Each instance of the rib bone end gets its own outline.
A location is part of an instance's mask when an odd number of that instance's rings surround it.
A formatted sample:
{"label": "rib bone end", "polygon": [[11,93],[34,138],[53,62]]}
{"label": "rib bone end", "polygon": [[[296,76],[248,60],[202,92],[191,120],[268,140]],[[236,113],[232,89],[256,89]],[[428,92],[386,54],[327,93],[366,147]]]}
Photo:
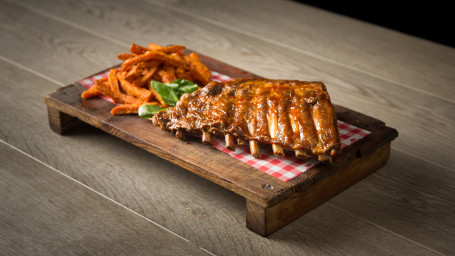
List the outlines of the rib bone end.
{"label": "rib bone end", "polygon": [[272,144],[273,154],[276,156],[280,157],[284,157],[285,154],[282,146],[276,144]]}
{"label": "rib bone end", "polygon": [[186,140],[186,135],[184,130],[182,129],[178,129],[176,132],[176,137],[181,140]]}
{"label": "rib bone end", "polygon": [[258,143],[257,141],[252,140],[249,142],[250,146],[250,151],[253,156],[257,158],[261,158],[261,155]]}
{"label": "rib bone end", "polygon": [[235,151],[236,147],[235,143],[235,139],[233,135],[228,133],[228,134],[225,135],[225,140],[226,148],[231,151]]}
{"label": "rib bone end", "polygon": [[301,158],[308,158],[311,156],[303,150],[295,150],[295,153],[296,157]]}
{"label": "rib bone end", "polygon": [[327,155],[319,155],[318,158],[319,161],[322,162],[327,162],[332,163],[332,157]]}
{"label": "rib bone end", "polygon": [[204,144],[211,145],[213,144],[213,141],[212,134],[206,131],[204,131],[202,135],[202,141]]}

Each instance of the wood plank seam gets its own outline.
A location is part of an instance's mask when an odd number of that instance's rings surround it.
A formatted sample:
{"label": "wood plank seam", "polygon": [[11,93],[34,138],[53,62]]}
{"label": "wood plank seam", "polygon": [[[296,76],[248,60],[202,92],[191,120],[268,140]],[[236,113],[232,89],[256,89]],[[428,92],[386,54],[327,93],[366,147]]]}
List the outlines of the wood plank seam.
{"label": "wood plank seam", "polygon": [[418,155],[414,154],[411,152],[406,151],[396,146],[393,146],[394,150],[397,150],[403,153],[418,159],[422,160],[438,167],[444,169],[448,171],[455,172],[455,168],[452,168],[445,166],[438,162],[436,162],[429,158],[424,158]]}
{"label": "wood plank seam", "polygon": [[356,159],[340,170],[332,174],[323,180],[289,197],[278,204],[270,207],[263,207],[253,202],[247,200],[247,205],[246,224],[249,229],[263,236],[267,236],[290,223],[355,183],[367,176],[381,167],[387,162],[390,154],[390,142],[372,152]]}
{"label": "wood plank seam", "polygon": [[[113,104],[100,98],[87,101],[81,100],[80,93],[86,89],[81,84],[77,83],[59,89],[45,98],[45,102],[49,109],[49,119],[51,126],[58,133],[73,128],[74,118],[77,118],[184,168],[206,179],[246,198],[247,202],[247,227],[259,234],[266,236],[275,231],[359,180],[358,174],[354,175],[339,176],[342,171],[347,169],[357,171],[362,174],[355,164],[360,158],[362,164],[373,155],[380,155],[373,163],[384,160],[366,169],[368,174],[383,165],[388,158],[390,150],[390,143],[397,135],[396,130],[386,127],[384,122],[340,106],[335,106],[339,119],[365,129],[372,131],[370,135],[347,148],[334,157],[333,164],[316,166],[296,178],[291,182],[287,183],[277,180],[271,180],[269,176],[251,167],[220,152],[209,151],[210,148],[199,145],[189,146],[177,140],[172,136],[160,136],[158,128],[150,125],[144,120],[127,116],[113,116],[106,110]],[[202,62],[212,69],[232,77],[257,76],[199,53]],[[309,188],[317,188],[328,182],[335,188],[330,194],[320,193],[317,200],[303,208],[295,196],[305,195]],[[201,161],[202,157],[196,156],[188,157],[186,147],[198,147],[192,151],[204,153],[206,159],[213,159],[222,158],[233,166],[214,167],[210,162]],[[256,182],[245,181],[245,170]],[[339,182],[344,180],[346,185],[340,187]],[[383,155],[384,147],[387,152]]]}
{"label": "wood plank seam", "polygon": [[0,55],[0,59],[5,62],[16,67],[20,69],[28,72],[39,77],[49,81],[56,84],[60,86],[64,86],[65,84],[50,77],[37,71],[30,68],[17,62],[6,57],[2,55]]}
{"label": "wood plank seam", "polygon": [[[247,198],[252,199],[258,204],[269,207],[279,202],[300,189],[304,183],[302,183],[302,179],[305,175],[296,178],[293,183],[303,184],[296,186],[291,185],[284,189],[277,182],[275,185],[275,191],[267,191],[273,193],[262,193],[262,196],[255,196],[258,192],[256,189],[240,187],[241,189],[236,189],[235,183],[222,177],[208,173],[207,174],[202,169],[198,167],[200,163],[192,163],[185,161],[181,161],[172,154],[168,155],[166,152],[147,141],[143,140],[138,136],[134,135],[135,131],[128,126],[123,128],[131,130],[127,132],[114,122],[112,124],[112,116],[103,110],[98,114],[96,110],[92,115],[89,110],[81,106],[80,96],[82,85],[78,83],[57,90],[54,94],[45,97],[46,104],[50,107],[55,107],[63,112],[76,117],[86,122],[91,124],[146,150],[185,168],[199,175],[209,178],[214,182],[239,194]],[[362,128],[369,130],[381,129],[382,133],[390,137],[383,137],[384,140],[393,139],[395,136],[392,129],[382,131],[384,128],[384,123],[374,118],[368,117],[362,114],[336,105],[335,107],[339,113],[339,118]],[[217,60],[199,53],[202,62],[207,64],[210,69],[229,75],[234,78],[247,76],[258,77],[259,76],[226,64]],[[321,172],[318,168],[314,168],[306,175],[310,183],[322,178]],[[383,135],[377,134],[368,136],[364,140],[369,145],[373,145],[372,142],[377,141]],[[113,104],[102,100],[89,108],[100,109],[106,107],[99,104]],[[344,163],[355,156],[348,150],[344,150]],[[352,150],[358,143],[348,148]],[[260,172],[255,169],[250,168],[250,171]],[[172,140],[167,143],[173,144],[176,140]],[[259,190],[265,192],[263,188]],[[88,102],[97,102],[93,100]],[[247,166],[243,164],[242,168]],[[102,117],[98,117],[101,113]],[[104,70],[97,73],[104,72]],[[352,152],[356,154],[359,152]]]}
{"label": "wood plank seam", "polygon": [[[450,98],[446,98],[421,90],[415,88],[383,76],[379,76],[373,73],[330,59],[323,56],[311,53],[300,48],[290,46],[280,42],[243,30],[240,28],[232,27],[214,20],[189,13],[183,9],[178,8],[173,8],[167,4],[163,4],[163,5],[147,1],[147,3],[168,9],[172,11],[184,14],[193,18],[203,19],[203,21],[210,21],[211,24],[230,30],[234,32],[243,34],[263,41],[269,43],[294,51],[325,61],[329,62],[338,66],[350,69],[350,70],[374,77],[381,80],[401,86],[405,88],[429,95],[448,102],[455,103],[455,100],[451,100]],[[39,14],[59,21],[72,27],[117,44],[128,47],[129,43],[113,39],[111,37],[103,35],[103,34],[81,26],[72,22],[55,16],[49,13],[41,11],[21,3],[7,1],[10,3],[17,5]]]}
{"label": "wood plank seam", "polygon": [[[298,234],[289,234],[285,232],[284,233],[276,234],[279,236],[275,237],[279,239],[286,236],[291,239],[294,238],[293,242],[296,242],[292,244],[294,245],[298,245],[298,247],[288,247],[291,248],[291,254],[297,250],[299,248],[304,248],[304,246],[307,246],[307,249],[314,249],[312,248],[308,248],[308,244],[301,242],[308,242],[307,238]],[[10,143],[19,147],[36,156],[42,155],[39,151],[37,155],[36,149],[30,149],[26,143],[25,146],[20,146],[24,143],[21,140],[20,135],[12,134],[11,135],[4,138]],[[386,174],[392,175],[394,177],[392,178],[401,177],[402,173],[412,171],[412,169],[406,168],[401,169],[403,170],[397,169],[397,167],[401,167],[401,165],[394,165],[386,171],[384,172],[380,172],[381,175]],[[349,210],[368,220],[372,221],[374,223],[382,223],[378,221],[377,221],[373,218],[374,219],[370,218],[369,217],[368,213],[364,212],[359,212],[354,210],[349,207]],[[399,233],[399,234],[403,234],[407,237],[415,238],[413,237],[416,237],[409,234],[413,231],[409,226],[409,228],[408,232],[404,232],[404,233],[398,230],[394,229],[389,225],[383,222],[383,226],[387,227]],[[425,173],[422,172],[425,170],[420,169],[422,170],[416,170],[416,174],[421,174],[423,177],[430,178],[434,177],[434,173],[433,175]],[[409,185],[408,187],[405,183],[401,183],[397,185],[403,185],[405,186],[412,191],[418,191],[418,186],[414,185]],[[422,234],[416,234],[419,238],[419,236],[429,238],[437,239],[437,236],[431,235],[431,232],[428,232],[426,235]],[[55,158],[56,155],[57,156],[61,155],[56,151],[55,151],[45,155],[47,158],[47,156]],[[421,209],[417,209],[411,205],[407,204],[409,205],[403,205],[403,209],[406,210],[412,210],[414,209],[419,210]],[[344,199],[338,200],[335,201],[340,202],[341,202],[341,204],[337,204],[344,209],[348,207],[347,205],[343,207],[342,203],[344,202],[348,201],[345,196]],[[427,221],[431,219],[432,217],[428,216],[428,219],[424,219],[425,217],[425,212],[421,212],[420,215],[417,213],[418,216],[423,217],[421,221]],[[412,161],[412,158],[404,154],[400,156],[404,159],[400,159],[400,160],[407,161]],[[218,234],[224,231],[218,226],[212,226],[216,228],[214,228],[214,232]],[[388,194],[387,193],[386,189],[377,187],[381,191],[377,191],[383,196]],[[242,239],[246,239],[246,242],[250,241],[250,243],[252,242],[248,239],[255,236],[248,236],[248,234],[241,234],[237,237],[244,235],[246,236]],[[390,244],[386,244],[382,243],[384,249],[386,248],[391,249],[392,243]],[[427,245],[429,246],[433,246],[431,242],[425,242],[422,240],[418,240],[417,238],[417,241],[421,241],[422,243]],[[27,135],[23,134],[25,140],[26,136],[27,138],[32,139],[28,141],[33,141],[32,137],[28,133]],[[323,210],[323,215],[328,213],[328,212],[337,210],[335,209],[330,209],[329,207],[329,210],[324,212]],[[425,169],[427,170],[432,170],[430,165],[425,165]],[[434,185],[431,185],[427,187],[430,189],[434,189],[438,188]],[[45,147],[48,145],[45,143],[38,143],[40,144],[36,144],[36,146],[40,145]],[[320,221],[324,216],[319,217],[318,215],[315,219],[315,220]],[[435,227],[435,230],[439,229],[441,231],[436,232],[441,234],[444,229],[440,229],[437,227]],[[18,126],[14,126],[10,125],[9,126],[5,124],[4,128],[5,127],[9,128],[16,127]],[[41,129],[41,131],[46,131],[42,129],[44,128],[44,126],[40,125],[37,129]],[[346,217],[346,219],[351,221],[355,221],[355,218],[352,218]],[[153,216],[149,214],[151,213],[142,212],[145,216]],[[32,87],[37,88],[39,83],[43,83],[38,81],[37,82],[37,83]],[[376,201],[379,203],[384,203],[384,200],[380,199]],[[436,222],[436,224],[443,225],[445,224],[442,222]],[[40,91],[35,89],[36,94],[41,94]],[[362,242],[363,236],[362,238],[360,235],[356,238],[360,238],[360,242]],[[411,224],[408,222],[402,222],[401,224],[405,225],[406,224]],[[65,50],[64,48],[60,48],[56,50],[58,51]],[[33,99],[31,98],[33,102],[37,102],[36,97]],[[63,165],[62,166],[67,164],[65,161],[65,163],[61,161],[59,162]],[[26,88],[23,82],[22,87],[16,87],[19,88]],[[35,67],[31,64],[23,63],[26,65],[30,65],[28,66]],[[35,114],[40,114],[42,113],[38,113],[35,109],[34,111]],[[296,230],[295,228],[291,228],[289,229],[285,229],[288,230]],[[385,238],[390,235],[385,234],[386,235],[381,237]],[[300,243],[297,243],[298,239],[296,238],[299,237],[300,239]],[[45,133],[49,136],[52,140],[52,135]],[[371,185],[372,179],[367,182]],[[374,182],[373,186],[380,185]],[[362,224],[359,221],[360,225],[365,226],[363,225],[367,226],[369,225]],[[24,72],[26,73],[22,75],[28,76],[27,72]],[[316,230],[319,230],[320,227],[315,227]],[[393,175],[393,171],[399,171],[401,172],[396,172]],[[370,208],[366,208],[369,209],[371,213],[372,212],[371,207]],[[44,74],[49,74],[45,71],[43,71]],[[49,86],[42,86],[49,89]],[[377,251],[373,251],[373,252],[382,251],[380,250],[375,250]],[[19,59],[13,57],[13,59],[17,59],[19,62]],[[298,224],[304,223],[304,221],[302,221]],[[377,229],[378,233],[383,233],[378,230]],[[133,206],[133,210],[134,209],[138,208]],[[314,215],[311,216],[310,218],[315,217]],[[247,246],[251,246],[251,244],[247,244]],[[380,247],[376,247],[376,249],[380,249]],[[430,195],[434,195],[435,194],[429,193]],[[393,238],[394,236],[391,235],[389,236]],[[337,230],[342,232],[344,230]],[[63,79],[59,79],[61,80],[65,80],[64,77]],[[47,159],[46,162],[50,163]],[[91,1],[87,1],[88,4]],[[6,85],[9,83],[3,83]],[[21,115],[17,116],[21,118]],[[59,142],[61,138],[58,138]],[[399,154],[400,155],[399,152],[394,152]],[[374,181],[377,181],[377,179],[374,179]],[[102,188],[101,191],[105,191]],[[341,215],[344,215],[342,211]],[[217,223],[211,223],[215,225]],[[451,231],[449,228],[447,231]],[[398,236],[396,240],[399,240]],[[376,243],[380,245],[380,242]],[[41,157],[40,157],[38,158],[45,159]],[[425,162],[422,162],[418,161],[418,162],[423,163]],[[99,190],[100,189],[95,187],[95,188]],[[387,219],[386,215],[384,218]],[[210,244],[209,240],[207,243]],[[357,242],[359,241],[353,241],[355,242],[353,243]],[[321,248],[323,248],[324,249],[325,248],[321,246]],[[430,167],[430,168],[427,169],[427,167]],[[444,236],[443,234],[440,237]],[[57,64],[59,63],[61,62],[57,62]],[[84,144],[82,145],[86,145],[88,144]],[[415,159],[413,160],[417,160],[419,159]],[[227,216],[231,216],[233,215],[229,215]],[[435,219],[432,221],[436,221]],[[326,223],[322,223],[323,225]],[[185,226],[183,229],[185,230]],[[51,22],[48,23],[52,23],[52,20]],[[76,148],[74,149],[77,149],[77,145]],[[51,164],[54,165],[55,167],[55,164]],[[67,173],[69,172],[64,171]],[[443,184],[447,185],[446,183]],[[447,197],[450,196],[449,194]],[[329,215],[332,216],[333,218],[333,215]],[[282,249],[283,247],[279,248]],[[317,249],[321,250],[320,248]],[[418,248],[415,249],[419,250]],[[30,92],[29,95],[31,95]],[[60,166],[59,169],[61,169]],[[281,235],[284,234],[284,236]],[[227,246],[224,247],[227,248]],[[76,22],[78,21],[73,21]],[[6,55],[9,56],[11,55]],[[20,74],[20,69],[19,72]],[[30,89],[32,88],[31,86]],[[422,183],[417,183],[420,184]],[[448,190],[443,190],[446,191]],[[139,196],[141,195],[136,195]],[[433,216],[434,219],[434,214]],[[305,240],[307,241],[302,241]],[[389,242],[391,241],[390,239]],[[271,243],[270,246],[272,245]]]}
{"label": "wood plank seam", "polygon": [[[427,158],[424,158],[429,161],[427,162],[433,163],[435,163],[430,160],[432,159]],[[424,155],[423,157],[425,157]],[[437,131],[436,130],[436,132],[437,132]],[[439,165],[438,164],[438,166],[439,166]],[[455,170],[455,169],[454,168],[454,170]]]}
{"label": "wood plank seam", "polygon": [[238,33],[258,39],[262,41],[276,45],[293,51],[331,63],[344,68],[382,80],[405,88],[411,90],[425,94],[451,103],[455,103],[454,99],[442,97],[442,96],[425,91],[395,80],[386,77],[381,75],[377,75],[369,71],[355,67],[346,63],[344,63],[307,51],[302,48],[294,47],[284,43],[265,37],[237,27],[231,26],[226,24],[209,18],[204,16],[196,15],[181,8],[169,5],[165,3],[161,4],[154,2],[146,1],[147,3],[174,11],[187,16],[193,18],[199,19],[203,21],[209,22],[214,25],[224,28],[233,32]]}
{"label": "wood plank seam", "polygon": [[357,218],[371,225],[380,229],[393,235],[401,238],[414,244],[418,246],[426,249],[440,255],[447,255],[443,253],[424,245],[414,240],[408,238],[382,226],[368,220],[360,216],[355,214],[344,208],[340,208],[329,201],[326,203],[330,204],[330,207],[333,207],[339,210],[344,212],[349,215],[355,218]]}
{"label": "wood plank seam", "polygon": [[143,215],[127,207],[111,198],[92,188],[72,177],[60,171],[54,167],[29,154],[26,152],[0,139],[0,142],[26,156],[43,165],[57,173],[88,190],[107,200],[137,216],[166,231],[178,237],[186,242],[191,243],[191,241],[172,231]]}
{"label": "wood plank seam", "polygon": [[42,11],[22,3],[15,1],[13,1],[5,0],[11,4],[12,4],[16,5],[45,17],[52,19],[79,30],[83,31],[92,35],[113,43],[119,45],[126,47],[129,47],[130,45],[129,43],[114,39],[114,38],[104,35],[101,33],[94,31],[89,28],[81,26],[75,23],[65,19],[59,17],[47,12]]}
{"label": "wood plank seam", "polygon": [[[423,159],[428,160],[428,162],[437,164],[439,166],[441,165],[439,165],[435,162],[431,162],[433,161],[429,158],[425,158]],[[455,171],[455,169],[452,170]],[[398,147],[400,146],[395,146]],[[435,132],[437,132],[436,130]],[[423,157],[425,157],[424,155]]]}

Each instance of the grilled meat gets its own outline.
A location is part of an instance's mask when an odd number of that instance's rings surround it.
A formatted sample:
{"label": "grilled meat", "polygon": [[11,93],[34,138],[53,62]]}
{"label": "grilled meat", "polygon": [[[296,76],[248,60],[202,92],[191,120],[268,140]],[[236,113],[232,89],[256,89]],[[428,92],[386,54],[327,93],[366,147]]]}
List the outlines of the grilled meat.
{"label": "grilled meat", "polygon": [[284,150],[295,151],[296,157],[303,157],[318,156],[319,160],[330,160],[339,148],[340,144],[336,121],[336,114],[324,84],[319,82],[307,82],[292,80],[249,79],[238,79],[222,83],[212,82],[196,92],[182,96],[176,107],[169,107],[166,112],[160,112],[153,117],[153,123],[160,126],[163,130],[176,133],[177,137],[184,139],[186,135],[201,136],[204,143],[211,143],[212,135],[218,136],[225,135],[227,149],[235,150],[236,144],[243,145],[249,143],[252,154],[256,157],[260,157],[258,143],[272,144],[274,154],[278,156],[284,156]]}

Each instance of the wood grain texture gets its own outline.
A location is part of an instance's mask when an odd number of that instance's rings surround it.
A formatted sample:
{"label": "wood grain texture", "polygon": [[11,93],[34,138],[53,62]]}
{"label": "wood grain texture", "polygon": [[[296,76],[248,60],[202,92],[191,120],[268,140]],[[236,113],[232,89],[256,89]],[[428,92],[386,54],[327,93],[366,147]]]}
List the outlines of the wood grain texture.
{"label": "wood grain texture", "polygon": [[[452,246],[454,234],[452,212],[454,175],[450,172],[452,148],[445,129],[451,131],[451,106],[432,97],[406,90],[399,90],[380,79],[332,66],[288,49],[284,50],[259,39],[255,40],[214,25],[207,25],[174,12],[133,2],[126,4],[116,1],[114,6],[98,1],[41,1],[37,7],[29,3],[37,12],[3,1],[1,5],[1,55],[38,72],[36,76],[0,60],[0,81],[3,88],[9,88],[0,95],[2,109],[9,109],[0,115],[0,137],[4,140],[123,204],[219,255],[274,255],[279,254],[294,255],[363,254],[394,255],[413,254],[417,255],[454,254]],[[270,77],[278,75],[326,80],[335,85],[334,93],[338,103],[376,117],[399,129],[400,137],[394,145],[398,150],[392,150],[391,159],[387,165],[365,179],[266,239],[251,234],[244,226],[244,201],[238,196],[111,136],[90,128],[65,136],[57,136],[49,129],[46,110],[42,97],[59,86],[41,78],[48,76],[66,84],[116,62],[115,55],[119,49],[123,51],[125,46],[109,39],[136,38],[135,42],[146,44],[150,41],[162,43],[182,42],[192,48],[259,74]],[[363,53],[363,46],[358,48],[347,60]],[[16,104],[19,97],[28,104]],[[437,165],[423,159],[436,159]],[[402,76],[414,77],[403,70]],[[393,58],[401,58],[398,50]],[[383,70],[396,67],[384,65]],[[396,189],[394,193],[389,193],[391,187]],[[395,35],[385,33],[393,39]],[[124,45],[132,42],[125,40]]]}
{"label": "wood grain texture", "polygon": [[374,25],[359,21],[340,15],[291,1],[256,0],[245,2],[241,0],[230,1],[190,0],[176,0],[163,2],[158,0],[145,0],[160,6],[166,6],[174,10],[181,10],[202,20],[210,22],[236,31],[241,30],[245,34],[253,34],[257,37],[291,49],[357,70],[395,82],[411,90],[419,90],[454,103],[455,88],[448,81],[455,81],[455,49],[445,46],[436,44]]}
{"label": "wood grain texture", "polygon": [[[284,253],[291,255],[299,255],[303,253],[324,254],[369,252],[369,254],[391,252],[403,250],[410,251],[417,255],[426,255],[434,253],[417,244],[364,221],[326,204],[321,206],[293,223],[292,227],[287,227],[274,234],[270,239],[264,239],[254,236],[244,226],[244,201],[236,195],[208,182],[148,153],[96,130],[86,129],[81,133],[73,133],[69,136],[57,136],[48,127],[46,109],[39,91],[44,90],[51,90],[54,86],[47,81],[3,63],[0,78],[2,83],[8,85],[12,82],[5,78],[21,72],[20,79],[15,81],[18,85],[2,95],[1,104],[11,105],[11,115],[1,115],[1,123],[2,139],[18,147],[57,168],[61,171],[168,228],[179,233],[212,252],[222,255],[230,255],[234,254],[251,255],[260,252],[265,255]],[[24,88],[28,88],[28,106],[11,104],[15,97],[22,92]],[[358,235],[344,236],[332,236],[336,234],[342,234],[354,223]],[[337,226],[332,226],[333,218],[339,222]],[[35,82],[35,87],[29,87],[31,80]],[[24,111],[30,107],[33,112]],[[361,248],[352,245],[362,244]]]}
{"label": "wood grain texture", "polygon": [[[455,234],[451,231],[455,224],[454,214],[455,204],[455,186],[444,189],[440,187],[455,183],[455,178],[445,170],[434,166],[401,152],[392,151],[391,156],[386,166],[366,178],[360,183],[349,188],[331,201],[333,205],[346,209],[353,214],[374,222],[396,233],[400,233],[404,230],[414,233],[413,239],[439,251],[447,255],[452,255],[455,251],[450,245],[455,243]],[[418,174],[417,169],[426,170],[428,176],[424,177]],[[420,189],[410,191],[411,183]],[[438,215],[437,220],[433,219]],[[402,166],[407,164],[407,168]]]}
{"label": "wood grain texture", "polygon": [[[383,122],[363,115],[341,107],[337,107],[341,112],[338,119],[350,124],[355,124],[365,129],[369,129],[371,133],[368,137],[346,148],[334,157],[331,165],[319,165],[287,183],[272,178],[262,172],[198,142],[184,143],[171,136],[164,136],[157,127],[152,127],[150,123],[140,119],[136,116],[112,116],[109,110],[114,106],[110,103],[99,99],[81,100],[80,95],[86,88],[77,83],[60,89],[44,98],[48,106],[49,120],[51,128],[60,134],[70,127],[74,127],[71,115],[81,120],[176,164],[210,181],[220,185],[246,198],[247,202],[247,228],[261,235],[267,236],[279,229],[359,180],[368,174],[374,171],[386,162],[390,148],[390,141],[397,136],[396,130],[384,126]],[[234,78],[249,77],[257,76],[200,54],[201,60],[210,69]],[[287,200],[287,198],[295,198],[295,193],[304,190],[305,200],[309,199],[313,193],[310,189],[321,187],[331,192],[314,198],[310,204],[303,204],[295,200]],[[266,209],[266,216],[248,206],[252,204],[257,205]],[[378,153],[379,148],[387,147],[387,155]],[[256,219],[256,215],[260,215],[261,222],[250,221]],[[355,161],[355,158],[362,158],[362,161]],[[291,206],[289,202],[297,202]],[[271,188],[265,190],[265,185]],[[371,164],[366,166],[365,161]],[[345,173],[341,176],[338,172]],[[187,152],[193,152],[190,156]]]}
{"label": "wood grain texture", "polygon": [[152,254],[163,255],[208,255],[203,250],[154,224],[134,214],[67,178],[53,170],[3,143],[0,143],[0,250],[3,255],[42,255],[121,254],[148,255]]}
{"label": "wood grain texture", "polygon": [[[111,38],[129,44],[124,38],[134,38],[135,42],[146,44],[151,41],[165,44],[177,42],[233,65],[268,78],[288,78],[306,80],[322,80],[328,87],[333,102],[378,118],[400,131],[400,138],[394,143],[395,147],[436,163],[444,162],[444,166],[455,171],[455,161],[450,152],[455,151],[455,138],[449,134],[455,129],[455,114],[451,109],[455,108],[455,104],[423,92],[410,89],[387,79],[347,68],[323,59],[308,55],[271,42],[262,40],[251,33],[247,35],[226,28],[222,26],[194,18],[190,14],[183,14],[171,8],[164,10],[153,4],[141,2],[127,3],[122,1],[103,3],[86,0],[75,3],[62,1],[47,1],[39,5],[32,1],[26,3],[49,15],[55,15],[79,26],[89,27],[92,32],[106,38]],[[158,25],[143,21],[150,20],[149,15],[160,21]],[[438,91],[437,86],[432,85],[431,89]],[[388,69],[397,70],[393,65]],[[205,35],[220,35],[215,37]],[[210,4],[204,8],[210,8]],[[415,83],[411,80],[410,85]]]}
{"label": "wood grain texture", "polygon": [[[374,151],[383,145],[387,144],[397,136],[396,130],[386,127],[383,122],[342,107],[337,106],[336,110],[340,110],[339,119],[347,123],[351,123],[365,129],[369,129],[372,133],[366,138],[346,148],[334,157],[332,165],[319,165],[289,182],[283,182],[229,156],[204,145],[199,141],[187,143],[178,140],[168,133],[164,133],[157,127],[152,125],[149,121],[143,120],[136,116],[112,116],[109,111],[115,105],[101,99],[82,100],[80,96],[86,88],[78,83],[61,88],[45,97],[45,102],[48,106],[49,120],[52,129],[58,133],[75,123],[69,116],[75,117],[85,122],[174,163],[202,177],[228,189],[263,207],[270,207],[280,202],[294,193],[316,184],[329,175],[348,164],[355,158]],[[234,78],[249,77],[257,77],[255,75],[228,65],[200,54],[201,61],[210,69],[230,76]],[[62,116],[69,120],[67,124],[62,122]],[[264,189],[264,183],[265,184],[274,189]],[[188,152],[193,152],[189,156]]]}
{"label": "wood grain texture", "polygon": [[94,69],[99,70],[117,62],[116,55],[111,52],[121,52],[126,47],[111,43],[105,39],[93,36],[79,29],[72,27],[48,17],[43,16],[6,1],[0,1],[0,20],[1,18],[0,30],[3,34],[1,39],[2,47],[0,54],[4,57],[12,60],[46,76],[62,82],[62,85],[66,84],[79,78],[93,73]]}
{"label": "wood grain texture", "polygon": [[58,134],[63,135],[83,126],[83,122],[76,118],[68,115],[59,111],[54,108],[49,107],[47,108],[48,112],[49,125],[52,130]]}
{"label": "wood grain texture", "polygon": [[[259,253],[266,255],[274,255],[278,252],[296,256],[309,252],[313,254],[336,253],[357,253],[360,249],[344,245],[352,243],[341,237],[335,238],[340,244],[328,244],[317,239],[313,240],[308,244],[302,242],[313,236],[328,237],[334,233],[343,233],[342,229],[331,227],[331,218],[338,218],[340,223],[357,223],[362,231],[373,236],[350,237],[352,241],[365,245],[360,251],[370,252],[404,248],[418,255],[432,254],[432,252],[418,245],[390,234],[385,231],[351,216],[340,219],[340,212],[329,207],[322,210],[325,220],[317,221],[318,227],[312,226],[306,218],[295,221],[295,228],[282,230],[270,239],[263,239],[257,236],[251,236],[251,232],[244,228],[244,200],[232,193],[227,191],[150,154],[95,130],[87,129],[79,133],[73,133],[69,136],[57,136],[49,129],[46,118],[46,110],[41,98],[31,97],[28,106],[14,104],[12,110],[14,116],[1,116],[1,131],[11,130],[1,138],[17,146],[56,167],[61,171],[67,174],[168,228],[179,233],[212,252],[221,255],[251,255]],[[12,99],[33,81],[38,85],[30,90],[30,95],[37,95],[42,88],[53,87],[46,81],[25,72],[17,82],[22,85],[2,97],[2,104],[11,104],[7,99]],[[15,72],[23,72],[7,65],[0,69],[4,79]],[[383,242],[368,246],[368,240],[380,238]],[[304,236],[297,235],[303,226],[308,226]],[[34,126],[27,125],[21,126],[28,116]],[[31,106],[33,111],[28,113],[23,109]],[[283,238],[292,243],[283,245]],[[8,84],[8,80],[3,80],[4,84]],[[38,133],[41,139],[35,139]],[[319,219],[316,215],[310,219]],[[10,132],[14,129],[19,132]]]}
{"label": "wood grain texture", "polygon": [[302,191],[297,192],[274,206],[268,207],[263,207],[250,200],[247,200],[247,214],[246,223],[248,228],[263,236],[267,236],[288,224],[314,208],[355,183],[384,165],[389,157],[390,153],[390,142],[377,149],[361,158],[357,158],[339,170],[319,182],[313,184]]}

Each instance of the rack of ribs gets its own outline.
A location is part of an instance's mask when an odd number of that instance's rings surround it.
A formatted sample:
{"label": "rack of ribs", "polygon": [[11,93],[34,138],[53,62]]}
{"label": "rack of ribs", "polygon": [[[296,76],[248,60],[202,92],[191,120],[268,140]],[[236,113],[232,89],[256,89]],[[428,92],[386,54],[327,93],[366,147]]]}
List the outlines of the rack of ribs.
{"label": "rack of ribs", "polygon": [[191,94],[184,94],[175,107],[171,107],[155,115],[152,120],[154,124],[169,132],[175,132],[178,138],[185,140],[187,135],[194,136],[202,136],[203,143],[212,145],[212,136],[224,136],[227,150],[235,150],[236,145],[250,145],[251,154],[255,157],[261,157],[258,143],[271,144],[275,156],[285,156],[285,150],[295,152],[296,157],[303,158],[317,156],[320,161],[331,161],[331,157],[339,150],[340,144],[335,111],[324,84],[320,82],[308,82],[293,80],[250,79],[237,79],[222,83],[211,82],[201,89]]}

